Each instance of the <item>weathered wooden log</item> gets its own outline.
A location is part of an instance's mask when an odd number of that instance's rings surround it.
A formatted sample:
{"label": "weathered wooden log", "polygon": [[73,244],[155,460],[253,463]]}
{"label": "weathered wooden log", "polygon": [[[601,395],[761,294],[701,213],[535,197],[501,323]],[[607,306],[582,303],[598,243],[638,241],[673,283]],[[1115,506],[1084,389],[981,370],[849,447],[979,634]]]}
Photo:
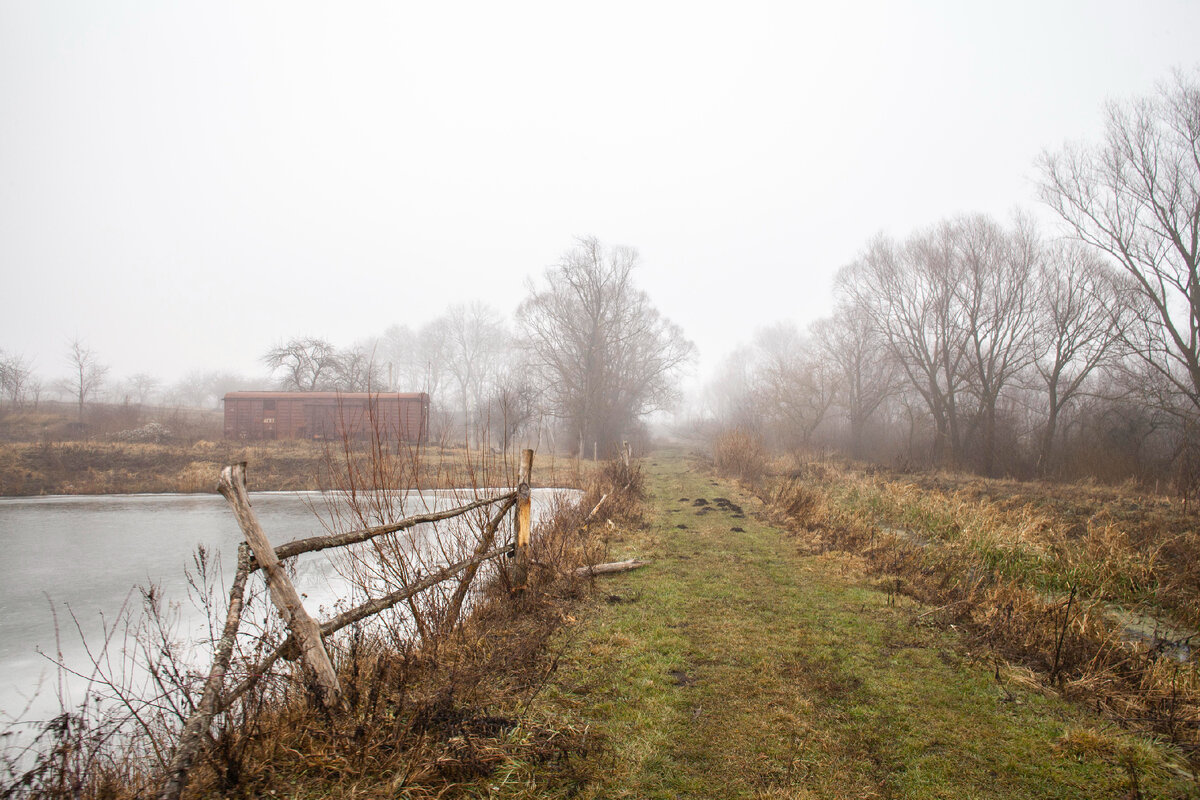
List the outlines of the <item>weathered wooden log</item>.
{"label": "weathered wooden log", "polygon": [[651,562],[637,559],[631,559],[624,561],[604,563],[580,567],[575,570],[576,574],[582,576],[591,576],[627,572],[647,565]]}
{"label": "weathered wooden log", "polygon": [[160,795],[160,800],[178,800],[186,786],[187,775],[206,736],[221,699],[224,680],[231,658],[244,604],[245,585],[250,571],[250,549],[244,542],[239,546],[237,570],[229,592],[229,602],[225,623],[214,656],[213,664],[198,703],[185,724],[167,773],[167,780]]}
{"label": "weathered wooden log", "polygon": [[328,654],[322,642],[320,627],[305,609],[295,588],[285,573],[274,550],[262,529],[250,505],[245,481],[246,463],[225,467],[222,471],[218,488],[232,506],[244,535],[265,575],[272,600],[287,627],[298,643],[304,662],[314,673],[321,701],[327,708],[336,710],[344,707],[341,687]]}
{"label": "weathered wooden log", "polygon": [[[282,560],[302,554],[337,547],[361,543],[386,534],[399,532],[418,525],[435,522],[459,516],[481,507],[497,503],[503,503],[513,499],[518,495],[516,490],[493,497],[476,500],[462,506],[439,512],[434,512],[411,516],[393,523],[332,535],[318,536],[293,541],[278,546],[274,550],[277,559]],[[252,558],[252,569],[260,568],[258,561]]]}

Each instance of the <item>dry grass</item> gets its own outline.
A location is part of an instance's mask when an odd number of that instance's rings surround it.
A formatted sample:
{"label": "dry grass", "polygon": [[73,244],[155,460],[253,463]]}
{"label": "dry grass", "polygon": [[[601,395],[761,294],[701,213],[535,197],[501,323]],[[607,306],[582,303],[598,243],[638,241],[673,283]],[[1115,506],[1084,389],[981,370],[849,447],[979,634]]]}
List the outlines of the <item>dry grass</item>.
{"label": "dry grass", "polygon": [[[1200,541],[1194,517],[1168,501],[1121,489],[992,481],[941,474],[901,475],[844,465],[820,464],[804,469],[800,478],[777,476],[759,483],[758,493],[801,534],[806,547],[818,551],[837,549],[859,554],[880,583],[930,605],[925,618],[964,630],[980,657],[1002,659],[1033,670],[1046,686],[1092,705],[1126,726],[1161,736],[1185,753],[1194,769],[1200,765],[1200,678],[1196,654],[1167,640],[1200,629]],[[1164,630],[1183,630],[1183,634],[1132,636],[1121,621],[1130,610],[1161,622]]]}
{"label": "dry grass", "polygon": [[[325,443],[300,441],[261,442],[248,445],[234,442],[201,440],[193,443],[59,442],[0,444],[0,496],[31,496],[69,494],[181,493],[214,492],[221,467],[231,463],[247,460],[255,491],[318,490],[333,485]],[[431,477],[429,488],[449,488],[472,485],[478,476],[493,476],[491,485],[503,485],[512,470],[502,454],[476,452],[449,445],[423,448],[423,472]],[[579,487],[592,466],[569,459],[548,458],[538,465],[539,484]]]}
{"label": "dry grass", "polygon": [[713,443],[713,459],[717,471],[720,475],[753,484],[761,480],[766,472],[768,459],[760,437],[745,430],[735,429],[717,435]]}

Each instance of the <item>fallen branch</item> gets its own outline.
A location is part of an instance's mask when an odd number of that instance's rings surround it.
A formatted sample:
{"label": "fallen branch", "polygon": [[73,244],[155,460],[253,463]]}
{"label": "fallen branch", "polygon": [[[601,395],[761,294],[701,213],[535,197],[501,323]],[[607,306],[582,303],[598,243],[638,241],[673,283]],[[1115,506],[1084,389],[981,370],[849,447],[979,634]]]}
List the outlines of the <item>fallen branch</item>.
{"label": "fallen branch", "polygon": [[631,559],[625,561],[611,562],[580,567],[575,570],[576,575],[585,577],[590,576],[628,572],[647,565],[651,562],[637,559]]}

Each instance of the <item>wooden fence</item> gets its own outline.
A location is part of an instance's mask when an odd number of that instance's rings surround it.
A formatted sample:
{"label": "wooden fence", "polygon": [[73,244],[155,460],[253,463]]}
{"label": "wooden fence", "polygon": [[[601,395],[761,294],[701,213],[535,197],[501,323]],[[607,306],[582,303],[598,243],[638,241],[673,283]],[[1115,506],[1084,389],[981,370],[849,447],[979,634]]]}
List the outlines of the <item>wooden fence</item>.
{"label": "wooden fence", "polygon": [[[523,591],[527,578],[532,510],[530,486],[534,451],[525,449],[522,454],[519,484],[515,490],[443,511],[416,515],[388,524],[332,535],[309,538],[273,547],[261,527],[248,499],[245,462],[223,469],[218,489],[231,505],[246,540],[239,548],[237,569],[230,590],[225,622],[199,702],[184,725],[160,798],[176,800],[186,786],[188,773],[208,734],[213,718],[254,687],[281,660],[300,660],[314,675],[320,701],[334,714],[345,709],[345,700],[323,639],[349,625],[384,611],[456,576],[461,576],[442,620],[448,628],[455,624],[479,567],[486,561],[513,553],[513,589]],[[486,506],[496,506],[471,556],[443,567],[385,595],[371,599],[320,624],[307,613],[281,562],[303,554],[356,544],[424,524],[454,518]],[[252,668],[239,684],[227,690],[225,683],[245,603],[245,586],[251,573],[263,571],[270,596],[289,632],[284,642]],[[507,514],[516,508],[517,534],[513,543],[496,546],[496,534]]]}

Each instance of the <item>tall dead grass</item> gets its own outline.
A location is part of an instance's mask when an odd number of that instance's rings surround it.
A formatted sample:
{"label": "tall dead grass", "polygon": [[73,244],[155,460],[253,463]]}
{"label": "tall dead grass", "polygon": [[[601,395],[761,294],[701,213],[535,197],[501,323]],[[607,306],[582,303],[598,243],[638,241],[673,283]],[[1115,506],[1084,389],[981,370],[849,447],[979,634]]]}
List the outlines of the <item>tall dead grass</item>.
{"label": "tall dead grass", "polygon": [[1131,636],[1122,620],[1132,610],[1189,632],[1200,628],[1200,542],[1193,531],[1194,520],[1164,501],[1084,486],[1058,487],[940,476],[905,476],[828,464],[795,477],[760,482],[759,495],[804,532],[810,547],[859,553],[880,580],[931,607],[921,617],[954,625],[978,649],[1038,674],[1045,685],[1094,706],[1132,728],[1161,736],[1185,753],[1194,770],[1200,766],[1200,665],[1192,641],[1174,641],[1181,634]]}
{"label": "tall dead grass", "polygon": [[713,461],[718,474],[752,484],[756,483],[762,479],[766,472],[768,464],[768,458],[760,437],[744,429],[733,429],[718,434],[713,441]]}

